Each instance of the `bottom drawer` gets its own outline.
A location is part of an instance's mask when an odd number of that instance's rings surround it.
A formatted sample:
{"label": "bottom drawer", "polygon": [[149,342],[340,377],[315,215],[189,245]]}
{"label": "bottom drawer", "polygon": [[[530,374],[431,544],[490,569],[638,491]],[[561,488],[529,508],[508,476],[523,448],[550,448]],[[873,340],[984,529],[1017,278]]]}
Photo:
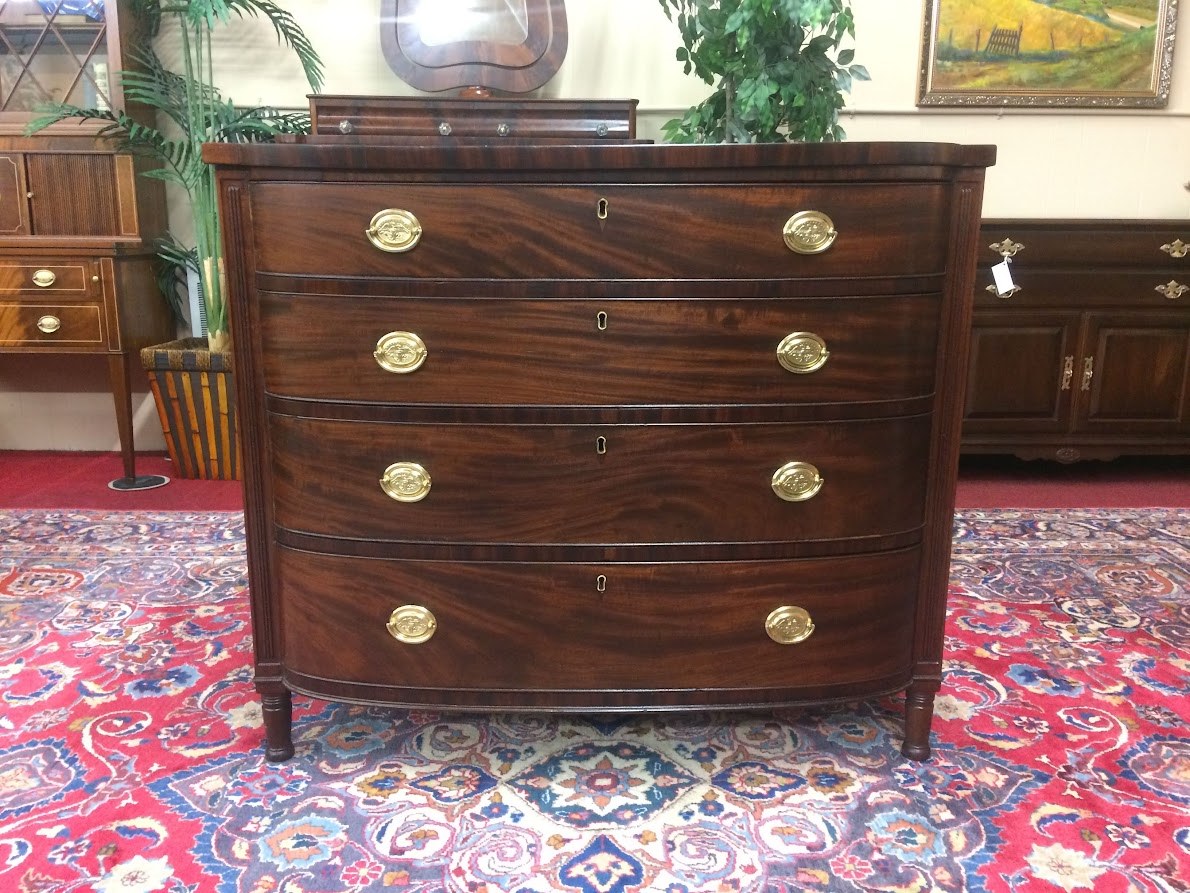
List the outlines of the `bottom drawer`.
{"label": "bottom drawer", "polygon": [[[840,558],[777,561],[595,564],[463,563],[341,557],[277,548],[286,681],[297,690],[337,698],[462,707],[574,708],[759,703],[862,695],[891,690],[907,682],[910,673],[918,566],[918,549]],[[395,608],[416,604],[434,615],[433,636],[416,645],[396,640],[387,627]],[[813,632],[797,644],[779,644],[766,631],[766,619],[780,607],[802,608],[813,623]],[[785,632],[806,632],[795,618]]]}
{"label": "bottom drawer", "polygon": [[0,344],[11,346],[33,346],[44,344],[65,347],[98,346],[103,343],[101,307],[93,304],[67,305],[38,305],[23,303],[0,303]]}

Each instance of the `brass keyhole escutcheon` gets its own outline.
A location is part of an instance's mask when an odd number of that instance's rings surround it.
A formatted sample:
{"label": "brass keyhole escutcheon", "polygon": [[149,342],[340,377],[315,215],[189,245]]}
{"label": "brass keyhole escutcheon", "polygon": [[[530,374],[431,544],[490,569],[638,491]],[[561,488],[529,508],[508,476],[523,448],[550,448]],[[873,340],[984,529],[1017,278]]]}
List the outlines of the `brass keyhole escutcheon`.
{"label": "brass keyhole escutcheon", "polygon": [[418,605],[405,605],[393,610],[386,627],[394,639],[406,644],[420,644],[429,640],[435,633],[438,624],[432,612],[426,608]]}
{"label": "brass keyhole escutcheon", "polygon": [[410,332],[397,331],[386,334],[378,340],[374,353],[374,357],[379,366],[385,370],[397,374],[406,374],[414,372],[421,367],[427,358],[428,352],[425,344],[419,336]]}
{"label": "brass keyhole escutcheon", "polygon": [[600,198],[597,203],[597,218],[602,221],[608,219],[609,205],[607,198]]}
{"label": "brass keyhole escutcheon", "polygon": [[426,497],[430,491],[432,483],[429,473],[420,465],[412,462],[399,462],[391,465],[386,469],[380,481],[381,488],[389,497],[398,502],[411,503],[420,501]]}
{"label": "brass keyhole escutcheon", "polygon": [[377,213],[372,219],[366,231],[366,235],[371,243],[381,250],[392,253],[403,253],[411,250],[419,243],[423,230],[416,216],[408,211],[400,209],[387,209]]}
{"label": "brass keyhole escutcheon", "polygon": [[806,501],[814,497],[821,489],[824,482],[817,468],[810,463],[796,461],[785,464],[773,474],[771,485],[774,491],[781,499],[792,502]]}
{"label": "brass keyhole escutcheon", "polygon": [[596,319],[597,329],[600,331],[607,331],[609,318],[607,312],[601,311],[596,314]]}
{"label": "brass keyhole escutcheon", "polygon": [[42,288],[46,288],[53,285],[56,280],[56,275],[53,271],[46,269],[39,269],[32,275],[32,280],[35,285]]}
{"label": "brass keyhole escutcheon", "polygon": [[794,332],[785,337],[777,347],[777,359],[781,366],[789,372],[797,374],[807,374],[816,371],[825,365],[830,354],[823,339],[814,333],[806,332]]}
{"label": "brass keyhole escutcheon", "polygon": [[607,452],[607,438],[604,436],[598,436],[596,440],[596,451],[598,455],[605,455]]}
{"label": "brass keyhole escutcheon", "polygon": [[36,325],[40,331],[46,334],[51,334],[58,331],[61,327],[61,321],[57,316],[47,315],[39,318]]}
{"label": "brass keyhole escutcheon", "polygon": [[822,212],[809,210],[800,212],[789,218],[783,229],[783,238],[788,248],[796,253],[810,255],[822,253],[829,249],[834,242],[838,234],[830,217]]}
{"label": "brass keyhole escutcheon", "polygon": [[598,575],[596,579],[596,586],[597,592],[602,593],[606,591],[607,581],[607,577],[604,575]]}
{"label": "brass keyhole escutcheon", "polygon": [[815,626],[809,613],[804,608],[793,606],[782,606],[772,611],[765,620],[765,631],[772,640],[783,645],[797,644],[806,640],[815,631]]}

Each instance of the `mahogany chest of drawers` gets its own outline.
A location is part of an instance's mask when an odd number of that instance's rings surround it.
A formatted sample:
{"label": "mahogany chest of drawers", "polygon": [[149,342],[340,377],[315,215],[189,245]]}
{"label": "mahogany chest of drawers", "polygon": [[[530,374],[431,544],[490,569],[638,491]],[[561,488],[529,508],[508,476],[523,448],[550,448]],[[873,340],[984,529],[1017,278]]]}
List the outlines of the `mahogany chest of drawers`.
{"label": "mahogany chest of drawers", "polygon": [[269,759],[291,755],[290,691],[350,701],[493,710],[626,711],[748,707],[844,700],[907,691],[906,756],[928,757],[933,698],[940,684],[954,491],[983,178],[995,149],[935,143],[746,146],[391,144],[359,138],[264,146],[208,145],[218,174],[233,311],[258,687],[264,701]]}

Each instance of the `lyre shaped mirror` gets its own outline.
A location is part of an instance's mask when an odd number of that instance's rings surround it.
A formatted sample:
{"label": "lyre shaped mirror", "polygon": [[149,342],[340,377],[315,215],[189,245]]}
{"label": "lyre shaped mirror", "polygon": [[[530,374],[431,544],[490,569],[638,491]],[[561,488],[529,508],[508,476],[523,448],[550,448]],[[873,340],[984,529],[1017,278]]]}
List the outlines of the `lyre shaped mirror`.
{"label": "lyre shaped mirror", "polygon": [[526,93],[541,87],[557,72],[566,54],[568,37],[564,0],[382,0],[380,25],[383,50],[390,67],[403,80],[416,89],[433,92],[462,87],[477,87],[513,93]]}

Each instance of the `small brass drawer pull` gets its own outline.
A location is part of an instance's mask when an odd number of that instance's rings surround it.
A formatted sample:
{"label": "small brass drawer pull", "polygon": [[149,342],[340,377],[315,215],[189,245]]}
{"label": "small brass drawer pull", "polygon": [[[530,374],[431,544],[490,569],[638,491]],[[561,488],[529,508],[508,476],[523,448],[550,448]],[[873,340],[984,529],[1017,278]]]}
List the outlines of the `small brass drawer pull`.
{"label": "small brass drawer pull", "polygon": [[1025,246],[1023,244],[1014,242],[1011,238],[1005,238],[1002,242],[992,243],[989,247],[1001,256],[1006,258],[1015,256],[1019,251],[1024,250]]}
{"label": "small brass drawer pull", "polygon": [[797,644],[806,640],[815,631],[815,626],[809,613],[804,608],[793,606],[783,606],[771,611],[765,622],[765,631],[773,641],[783,645]]}
{"label": "small brass drawer pull", "polygon": [[824,482],[817,468],[810,463],[795,461],[786,464],[776,471],[772,478],[772,489],[781,499],[792,502],[807,501],[819,493]]}
{"label": "small brass drawer pull", "polygon": [[407,644],[420,644],[429,640],[435,633],[437,626],[436,618],[427,608],[417,605],[405,605],[394,609],[386,626],[388,631],[397,641]]}
{"label": "small brass drawer pull", "polygon": [[56,275],[53,271],[46,269],[39,269],[32,275],[32,280],[35,285],[42,288],[46,288],[53,285],[56,280]]}
{"label": "small brass drawer pull", "polygon": [[381,250],[392,253],[402,253],[411,250],[419,243],[423,230],[421,224],[411,212],[399,209],[387,209],[377,213],[372,219],[366,233],[369,240],[373,245]]}
{"label": "small brass drawer pull", "polygon": [[399,462],[391,465],[386,469],[380,481],[381,488],[389,497],[398,502],[411,503],[420,501],[428,495],[432,484],[430,476],[420,464],[409,462]]}
{"label": "small brass drawer pull", "polygon": [[1167,253],[1174,258],[1184,258],[1190,251],[1190,246],[1181,240],[1177,239],[1172,242],[1161,246],[1160,250]]}
{"label": "small brass drawer pull", "polygon": [[800,212],[789,218],[783,229],[783,238],[788,248],[796,253],[809,255],[823,253],[832,246],[838,234],[830,217],[822,212],[809,210]]}
{"label": "small brass drawer pull", "polygon": [[1190,287],[1181,284],[1172,279],[1169,283],[1157,286],[1155,290],[1171,300],[1175,300],[1181,297],[1189,291]]}
{"label": "small brass drawer pull", "polygon": [[777,347],[777,358],[780,365],[789,372],[797,374],[806,374],[814,372],[824,366],[830,354],[823,339],[814,333],[806,332],[794,332],[785,337]]}
{"label": "small brass drawer pull", "polygon": [[51,315],[47,315],[39,318],[36,325],[40,331],[47,334],[51,334],[58,331],[61,327],[61,322],[59,318]]}
{"label": "small brass drawer pull", "polygon": [[993,284],[986,287],[986,291],[1002,299],[1006,299],[1010,298],[1021,291],[1021,287],[1015,285],[1005,292],[1001,293],[996,285]]}
{"label": "small brass drawer pull", "polygon": [[419,336],[410,332],[397,331],[388,333],[379,339],[374,353],[374,357],[379,366],[389,372],[399,374],[412,373],[421,367],[427,358],[428,352],[425,344]]}

